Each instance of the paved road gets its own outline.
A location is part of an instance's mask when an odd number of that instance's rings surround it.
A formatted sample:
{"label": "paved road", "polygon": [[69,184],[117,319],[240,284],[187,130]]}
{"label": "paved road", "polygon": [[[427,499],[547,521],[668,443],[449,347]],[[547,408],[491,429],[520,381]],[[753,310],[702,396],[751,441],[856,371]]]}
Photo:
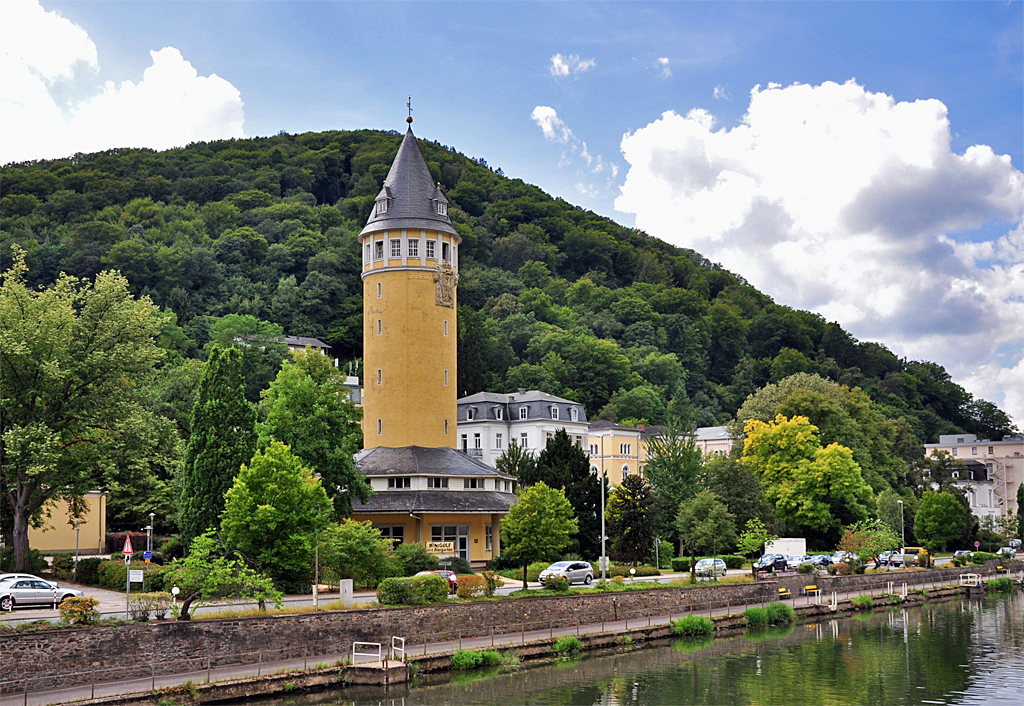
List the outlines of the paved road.
{"label": "paved road", "polygon": [[[96,677],[96,683],[61,689],[47,689],[44,680],[28,681],[26,697],[23,685],[17,693],[0,697],[0,706],[15,706],[19,704],[38,706],[113,695],[147,691],[154,688],[165,688],[193,682],[228,680],[312,667],[318,664],[336,664],[351,653],[315,655],[299,658],[273,660],[260,653],[258,663],[255,652],[245,658],[257,663],[238,664],[187,673],[160,675],[160,666],[140,664],[141,677],[129,680],[104,681],[101,674]],[[445,654],[461,648],[467,649],[502,648],[533,641],[571,635],[615,634],[642,627],[664,625],[683,613],[651,615],[639,619],[618,620],[556,628],[529,629],[524,625],[522,630],[513,633],[406,645],[409,655]],[[748,605],[692,611],[712,617],[741,614]],[[831,597],[794,596],[789,602],[798,607],[820,602],[827,603]],[[936,582],[916,583],[913,588],[935,588]],[[858,593],[837,594],[838,601],[848,600]],[[879,595],[877,590],[869,592]]]}

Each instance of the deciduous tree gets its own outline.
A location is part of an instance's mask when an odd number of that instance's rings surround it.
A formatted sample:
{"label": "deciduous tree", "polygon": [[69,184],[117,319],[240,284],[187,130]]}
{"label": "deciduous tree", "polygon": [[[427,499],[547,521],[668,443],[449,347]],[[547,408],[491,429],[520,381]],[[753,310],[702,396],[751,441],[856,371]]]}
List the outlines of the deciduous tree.
{"label": "deciduous tree", "polygon": [[931,553],[943,550],[953,542],[962,536],[965,524],[963,509],[960,501],[950,493],[942,492],[937,493],[928,491],[923,496],[915,518],[915,534],[924,547]]}
{"label": "deciduous tree", "polygon": [[154,341],[162,325],[156,309],[147,297],[132,298],[125,278],[114,272],[99,273],[92,285],[62,274],[51,288],[31,289],[25,281],[26,267],[23,253],[15,247],[15,263],[3,275],[0,290],[0,476],[13,519],[12,536],[16,570],[24,570],[31,521],[50,501],[78,498],[101,482],[94,460],[108,450],[109,443],[121,438],[118,421],[141,410],[135,387],[151,373],[163,354]]}
{"label": "deciduous tree", "polygon": [[332,515],[330,502],[320,482],[283,443],[273,441],[266,450],[257,451],[249,464],[242,466],[225,498],[221,529],[225,543],[243,554],[251,565],[272,577],[277,585],[294,589],[304,588],[308,583],[317,533],[324,529]]}
{"label": "deciduous tree", "polygon": [[[762,555],[767,544],[776,540],[778,536],[770,532],[762,521],[758,518],[751,518],[745,524],[744,529],[739,536],[737,544],[737,551],[744,556]],[[756,574],[756,570],[752,563],[752,574]]]}
{"label": "deciduous tree", "polygon": [[365,501],[374,494],[365,478],[354,466],[353,455],[362,447],[362,435],[358,422],[362,414],[349,400],[343,377],[326,356],[307,350],[293,353],[293,362],[285,362],[264,397],[262,404],[265,421],[257,425],[258,448],[265,449],[275,440],[287,444],[304,465],[320,474],[324,488],[331,499],[335,516],[339,518],[351,512],[353,496]]}
{"label": "deciduous tree", "polygon": [[691,499],[681,504],[676,519],[677,530],[685,548],[691,555],[691,580],[693,580],[697,553],[717,554],[730,548],[736,543],[735,522],[727,507],[721,503],[713,492],[705,490],[697,494]]}
{"label": "deciduous tree", "polygon": [[550,554],[562,551],[570,543],[571,537],[578,531],[578,523],[563,490],[551,488],[542,481],[521,491],[517,503],[502,520],[501,529],[502,534],[501,543],[503,555],[521,562],[523,566],[523,589],[527,590],[527,571],[529,563],[547,558]]}
{"label": "deciduous tree", "polygon": [[662,536],[666,536],[678,545],[678,535],[674,525],[674,518],[680,504],[691,497],[699,490],[701,473],[704,463],[703,452],[697,447],[693,432],[685,432],[679,424],[670,424],[659,434],[648,437],[648,459],[644,469],[645,476],[649,482],[656,501]]}

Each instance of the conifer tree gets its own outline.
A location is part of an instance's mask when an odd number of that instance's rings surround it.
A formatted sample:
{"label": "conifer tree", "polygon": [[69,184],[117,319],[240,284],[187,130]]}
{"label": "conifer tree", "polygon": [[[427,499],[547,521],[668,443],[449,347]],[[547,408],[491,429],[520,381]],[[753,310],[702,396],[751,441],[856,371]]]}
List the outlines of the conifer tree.
{"label": "conifer tree", "polygon": [[554,434],[538,457],[534,469],[519,478],[524,486],[542,481],[552,488],[563,488],[578,520],[578,533],[570,549],[589,559],[595,559],[600,553],[600,515],[601,481],[597,475],[591,472],[589,460],[584,450],[574,443],[563,427]]}
{"label": "conifer tree", "polygon": [[256,449],[255,410],[245,398],[245,385],[241,374],[242,356],[237,349],[222,349],[214,346],[200,381],[191,420],[191,430],[181,482],[181,497],[179,521],[182,545],[188,547],[192,539],[219,525],[221,513],[225,504],[225,495],[242,465],[250,461]]}
{"label": "conifer tree", "polygon": [[619,560],[631,561],[634,565],[649,558],[653,552],[657,515],[654,498],[649,484],[641,475],[636,474],[625,477],[622,484],[614,490],[608,502],[607,517],[609,524],[609,533],[612,538],[612,556]]}

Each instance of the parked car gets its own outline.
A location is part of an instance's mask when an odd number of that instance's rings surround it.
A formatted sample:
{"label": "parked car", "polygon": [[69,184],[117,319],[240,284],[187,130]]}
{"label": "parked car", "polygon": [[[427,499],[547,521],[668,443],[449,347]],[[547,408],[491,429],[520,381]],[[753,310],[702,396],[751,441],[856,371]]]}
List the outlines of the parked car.
{"label": "parked car", "polygon": [[554,563],[544,570],[539,575],[539,579],[542,584],[548,580],[557,576],[564,576],[569,579],[570,584],[575,583],[581,583],[585,585],[589,585],[593,582],[594,574],[593,569],[590,563],[583,561],[562,561]]}
{"label": "parked car", "polygon": [[18,578],[11,581],[0,582],[0,610],[7,611],[19,606],[40,606],[53,605],[55,600],[58,604],[69,597],[80,597],[84,595],[81,590],[65,587],[61,588],[58,584],[46,581],[37,577],[31,578]]}
{"label": "parked car", "polygon": [[1015,556],[1015,550],[1011,547],[1007,546],[999,549],[996,554],[1005,560],[1012,560]]}
{"label": "parked car", "polygon": [[454,572],[446,570],[435,570],[431,571],[422,571],[417,573],[416,576],[431,574],[436,574],[440,575],[448,581],[450,586],[450,592],[453,594],[457,592],[458,586],[457,576]]}
{"label": "parked car", "polygon": [[954,552],[953,557],[965,556],[969,557],[973,555],[973,552],[969,550],[958,550]]}
{"label": "parked car", "polygon": [[1009,546],[1015,549],[1020,548],[1022,543],[1020,539],[1015,538],[1008,540]]}
{"label": "parked car", "polygon": [[787,560],[788,567],[792,570],[797,570],[802,563],[812,563],[809,555],[803,554],[805,555],[792,555]]}
{"label": "parked car", "polygon": [[725,561],[721,559],[700,559],[695,566],[695,576],[707,576],[713,578],[726,575],[727,571],[727,567]]}
{"label": "parked car", "polygon": [[850,552],[840,551],[836,551],[831,557],[831,562],[835,564],[847,562],[854,556]]}
{"label": "parked car", "polygon": [[923,547],[903,547],[902,552],[903,564],[909,566],[911,565],[925,567],[929,566],[931,562],[931,558],[928,552]]}
{"label": "parked car", "polygon": [[810,556],[810,563],[811,563],[818,567],[826,567],[832,564],[831,556],[826,554],[819,554]]}
{"label": "parked car", "polygon": [[34,575],[17,573],[5,573],[0,575],[0,584],[7,582],[21,579],[32,580],[45,580],[40,577]]}
{"label": "parked car", "polygon": [[781,554],[766,554],[761,559],[756,566],[758,571],[784,571],[789,570],[786,556]]}

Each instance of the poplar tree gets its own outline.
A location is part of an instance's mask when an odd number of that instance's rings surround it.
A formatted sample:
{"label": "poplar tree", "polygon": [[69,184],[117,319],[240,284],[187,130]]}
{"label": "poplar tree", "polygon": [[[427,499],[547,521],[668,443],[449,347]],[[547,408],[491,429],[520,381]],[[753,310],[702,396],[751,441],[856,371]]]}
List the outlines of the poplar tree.
{"label": "poplar tree", "polygon": [[255,452],[257,436],[255,431],[256,411],[245,398],[245,386],[241,371],[242,355],[237,349],[224,349],[214,346],[200,381],[191,419],[191,431],[181,481],[181,497],[179,521],[182,545],[188,547],[192,540],[210,529],[218,527],[225,502],[225,495],[243,464],[249,462]]}

